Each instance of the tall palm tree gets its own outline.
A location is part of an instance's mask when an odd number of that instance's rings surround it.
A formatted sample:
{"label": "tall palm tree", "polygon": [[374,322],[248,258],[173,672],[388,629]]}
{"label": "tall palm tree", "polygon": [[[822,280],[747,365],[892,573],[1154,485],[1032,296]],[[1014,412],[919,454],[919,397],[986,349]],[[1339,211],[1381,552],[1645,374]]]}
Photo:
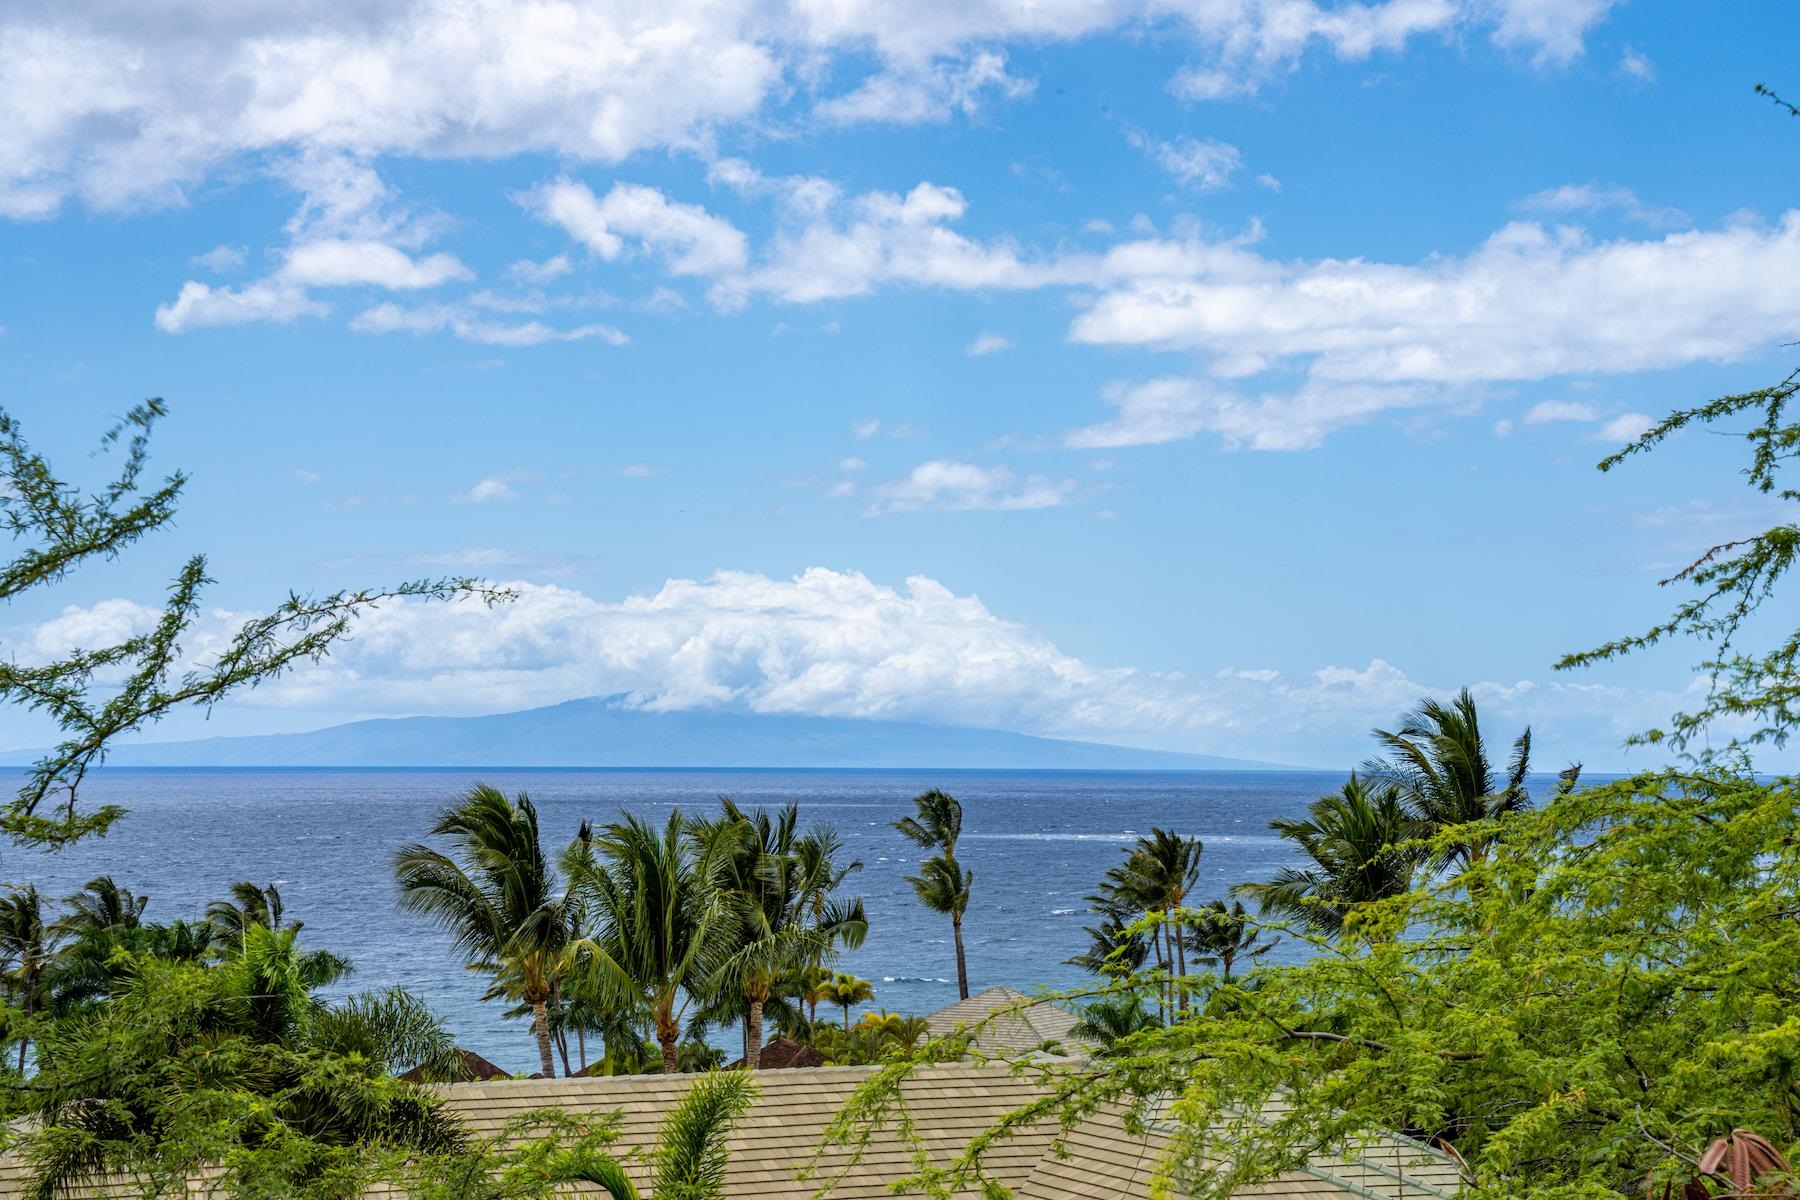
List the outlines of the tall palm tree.
{"label": "tall palm tree", "polygon": [[844,1011],[843,1026],[846,1034],[850,1032],[850,1008],[856,1004],[871,1001],[874,997],[872,986],[869,981],[846,973],[837,973],[830,982],[820,985],[821,997],[828,1002],[840,1006]]}
{"label": "tall palm tree", "polygon": [[514,802],[492,786],[477,785],[457,804],[442,811],[429,834],[450,840],[454,858],[423,844],[408,845],[394,859],[402,909],[425,916],[451,935],[453,945],[473,969],[490,973],[495,985],[488,995],[509,995],[529,1006],[543,1075],[555,1076],[548,1006],[565,967],[565,954],[572,942],[572,905],[542,849],[535,807],[524,792]]}
{"label": "tall palm tree", "polygon": [[969,999],[969,989],[962,926],[972,884],[972,871],[960,867],[956,858],[956,848],[961,834],[963,814],[960,803],[946,792],[933,788],[914,798],[916,814],[895,822],[895,829],[921,848],[939,852],[921,863],[919,875],[906,877],[922,903],[930,910],[951,915],[960,999]]}
{"label": "tall palm tree", "polygon": [[1277,819],[1269,827],[1298,848],[1311,865],[1283,868],[1268,882],[1239,884],[1233,892],[1256,901],[1262,911],[1291,917],[1313,933],[1331,937],[1343,932],[1353,913],[1363,905],[1410,891],[1419,854],[1411,844],[1421,830],[1394,786],[1366,781],[1353,774],[1338,794],[1322,796],[1309,807],[1309,818],[1300,821]]}
{"label": "tall palm tree", "polygon": [[[1506,815],[1530,806],[1525,782],[1530,766],[1531,732],[1528,727],[1516,738],[1503,776],[1496,772],[1483,739],[1476,704],[1466,687],[1448,704],[1427,697],[1405,716],[1397,731],[1373,731],[1386,755],[1363,764],[1362,774],[1373,783],[1391,785],[1429,834]],[[1482,858],[1490,839],[1474,835],[1445,853],[1445,864],[1465,868]]]}
{"label": "tall palm tree", "polygon": [[729,885],[731,836],[711,824],[692,824],[676,809],[660,832],[634,814],[609,826],[593,843],[592,853],[565,857],[573,893],[584,907],[588,933],[571,944],[566,960],[584,987],[648,1011],[667,1073],[676,1073],[682,1016],[697,990],[718,977],[731,952],[733,935],[742,927],[741,899]]}

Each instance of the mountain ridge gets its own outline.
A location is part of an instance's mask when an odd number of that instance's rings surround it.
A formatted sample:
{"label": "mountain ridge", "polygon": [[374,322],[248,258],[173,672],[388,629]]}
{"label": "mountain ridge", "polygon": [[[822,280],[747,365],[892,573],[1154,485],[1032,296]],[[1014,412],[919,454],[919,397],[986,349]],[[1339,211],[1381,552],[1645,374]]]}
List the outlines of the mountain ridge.
{"label": "mountain ridge", "polygon": [[[375,718],[299,733],[234,736],[120,746],[107,757],[113,766],[422,767],[832,767],[1051,769],[1280,770],[1297,769],[1255,760],[1135,748],[986,729],[896,721],[704,711],[656,713],[628,706],[623,696],[606,696],[486,716]],[[0,753],[0,763],[34,762],[38,751]]]}

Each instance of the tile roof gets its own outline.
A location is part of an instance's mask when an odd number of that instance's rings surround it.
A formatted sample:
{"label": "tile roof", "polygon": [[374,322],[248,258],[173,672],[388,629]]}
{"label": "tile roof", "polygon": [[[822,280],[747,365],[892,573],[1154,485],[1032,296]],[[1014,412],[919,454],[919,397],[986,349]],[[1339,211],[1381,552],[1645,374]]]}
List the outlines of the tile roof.
{"label": "tile roof", "polygon": [[1079,1018],[1063,1009],[1008,987],[995,985],[925,1017],[933,1036],[949,1035],[959,1026],[976,1029],[972,1045],[983,1054],[995,1058],[1011,1058],[1037,1051],[1046,1041],[1060,1043],[1066,1052],[1083,1052],[1093,1048],[1072,1034]]}
{"label": "tile roof", "polygon": [[[757,1100],[731,1135],[725,1194],[735,1200],[809,1200],[822,1186],[833,1200],[873,1200],[891,1195],[893,1183],[916,1174],[915,1153],[922,1149],[935,1164],[946,1164],[995,1121],[1041,1094],[1036,1071],[1016,1073],[1006,1065],[963,1062],[921,1067],[908,1079],[902,1094],[919,1142],[911,1144],[897,1135],[892,1120],[873,1132],[854,1167],[848,1147],[819,1151],[825,1129],[875,1067],[839,1067],[757,1072]],[[1064,1138],[1059,1154],[1049,1125],[1023,1131],[993,1147],[986,1159],[988,1170],[1020,1200],[1131,1200],[1148,1196],[1151,1177],[1168,1141],[1157,1128],[1133,1135],[1117,1112],[1101,1112],[1083,1121]],[[448,1107],[479,1135],[497,1135],[509,1120],[533,1109],[557,1106],[573,1113],[620,1113],[620,1155],[650,1148],[663,1117],[694,1082],[693,1075],[646,1075],[439,1085]],[[1243,1196],[1352,1200],[1421,1200],[1452,1195],[1457,1187],[1456,1169],[1444,1156],[1402,1139],[1391,1138],[1352,1158],[1319,1158],[1308,1168],[1238,1193]],[[22,1170],[16,1162],[0,1160],[0,1200],[22,1196]],[[625,1162],[639,1188],[648,1188],[648,1171],[639,1156]],[[804,1181],[797,1174],[811,1164],[815,1174]]]}

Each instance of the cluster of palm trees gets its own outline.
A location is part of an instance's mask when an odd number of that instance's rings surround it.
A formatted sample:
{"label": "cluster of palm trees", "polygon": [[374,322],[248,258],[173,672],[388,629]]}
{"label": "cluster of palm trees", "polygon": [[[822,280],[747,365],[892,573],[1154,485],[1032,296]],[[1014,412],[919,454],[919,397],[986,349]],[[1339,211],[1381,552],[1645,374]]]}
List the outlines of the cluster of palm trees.
{"label": "cluster of palm trees", "polygon": [[[725,798],[714,816],[690,817],[675,809],[659,826],[631,813],[599,830],[585,825],[552,862],[540,839],[536,809],[525,794],[513,798],[479,785],[440,815],[430,834],[448,843],[444,851],[422,843],[405,847],[394,858],[402,908],[428,917],[448,933],[470,967],[490,977],[488,997],[508,1000],[531,1014],[542,1075],[574,1074],[568,1039],[573,1033],[582,1070],[632,1070],[641,1065],[646,1046],[653,1043],[666,1073],[683,1069],[683,1026],[692,1047],[706,1028],[740,1024],[746,1066],[755,1067],[768,1020],[793,1030],[810,1026],[807,1003],[837,955],[860,944],[868,927],[861,900],[837,895],[861,863],[844,861],[843,845],[829,825],[800,830],[796,806],[746,812]],[[605,1056],[590,1068],[584,1041],[589,1032],[601,1036]]]}
{"label": "cluster of palm trees", "polygon": [[[1243,904],[1249,899],[1263,918],[1277,918],[1311,937],[1336,938],[1354,932],[1365,906],[1409,892],[1423,875],[1452,876],[1483,860],[1501,820],[1529,806],[1530,729],[1515,739],[1503,769],[1497,768],[1486,749],[1475,701],[1466,689],[1448,702],[1424,699],[1392,730],[1373,731],[1383,752],[1354,771],[1339,791],[1315,800],[1302,819],[1276,819],[1270,827],[1297,850],[1303,862],[1277,871],[1268,881],[1242,883],[1231,889],[1238,899],[1191,907],[1185,902],[1199,879],[1200,841],[1158,829],[1139,839],[1088,900],[1101,921],[1087,929],[1092,944],[1070,962],[1098,975],[1123,980],[1149,972],[1157,983],[1154,1013],[1134,994],[1111,995],[1087,1007],[1079,1035],[1108,1046],[1147,1026],[1177,1018],[1186,1011],[1189,974],[1198,966],[1230,983],[1234,970],[1259,959],[1275,945]],[[1574,786],[1579,767],[1562,771],[1560,788]]]}
{"label": "cluster of palm trees", "polygon": [[203,920],[145,921],[149,900],[103,874],[60,902],[47,897],[35,886],[16,887],[0,897],[0,999],[22,1018],[18,1029],[0,1029],[0,1044],[5,1044],[17,1071],[24,1072],[30,1051],[32,1018],[61,1018],[91,1013],[127,987],[138,962],[150,960],[236,968],[253,951],[264,956],[280,951],[296,985],[310,992],[349,976],[350,964],[326,950],[303,950],[297,941],[302,922],[288,920],[277,887],[241,881],[231,885],[230,896],[207,905]]}
{"label": "cluster of palm trees", "polygon": [[[1203,842],[1155,827],[1127,850],[1123,861],[1106,874],[1096,893],[1087,898],[1100,923],[1087,929],[1091,946],[1068,962],[1105,977],[1126,978],[1153,967],[1157,980],[1157,1020],[1167,1022],[1188,1011],[1189,976],[1196,968],[1219,968],[1228,980],[1237,963],[1256,960],[1273,948],[1273,942],[1264,938],[1239,901],[1228,908],[1221,899],[1193,908],[1188,902],[1199,881]],[[1122,1013],[1120,1026],[1084,1030],[1086,1036],[1104,1042],[1136,1025],[1129,1013]],[[1093,1018],[1102,1022],[1115,1015],[1104,1011]]]}

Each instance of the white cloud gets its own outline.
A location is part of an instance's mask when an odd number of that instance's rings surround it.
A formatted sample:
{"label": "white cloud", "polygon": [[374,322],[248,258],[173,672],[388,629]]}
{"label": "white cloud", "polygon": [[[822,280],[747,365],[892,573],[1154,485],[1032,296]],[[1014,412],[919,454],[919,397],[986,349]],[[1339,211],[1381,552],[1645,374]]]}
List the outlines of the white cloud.
{"label": "white cloud", "polygon": [[869,418],[851,422],[851,434],[858,440],[866,440],[877,436],[881,429],[881,423],[879,419]]}
{"label": "white cloud", "polygon": [[601,258],[611,262],[624,251],[627,237],[661,257],[670,273],[681,275],[712,275],[741,268],[747,260],[747,239],[734,225],[699,206],[675,202],[655,188],[618,182],[601,200],[585,184],[561,178],[521,196],[522,205],[542,219],[558,225]]}
{"label": "white cloud", "polygon": [[318,472],[304,468],[296,468],[293,473],[296,480],[309,485],[314,485],[322,482],[323,476]]}
{"label": "white cloud", "polygon": [[1539,64],[1567,62],[1582,53],[1585,34],[1607,16],[1616,0],[1495,0],[1494,7],[1499,21],[1493,37],[1500,45],[1528,50]]}
{"label": "white cloud", "polygon": [[1160,444],[1208,433],[1217,434],[1227,447],[1269,451],[1305,450],[1317,447],[1331,431],[1362,422],[1381,412],[1427,405],[1437,399],[1434,390],[1414,387],[1384,387],[1354,384],[1309,383],[1296,390],[1248,396],[1206,381],[1173,377],[1110,386],[1102,397],[1119,411],[1112,420],[1069,432],[1063,444],[1075,449],[1103,449]]}
{"label": "white cloud", "polygon": [[1592,422],[1599,416],[1592,406],[1585,403],[1565,400],[1545,400],[1535,404],[1525,413],[1524,422],[1528,425],[1538,425],[1556,422]]}
{"label": "white cloud", "polygon": [[970,342],[964,352],[972,357],[981,357],[1003,352],[1012,348],[1013,342],[1003,335],[992,332],[983,332]]}
{"label": "white cloud", "polygon": [[1132,145],[1146,152],[1183,186],[1204,192],[1230,187],[1233,176],[1242,168],[1242,156],[1238,147],[1213,139],[1197,139],[1184,134],[1171,141],[1159,140],[1140,130],[1130,130],[1127,136]]}
{"label": "white cloud", "polygon": [[1260,257],[1241,244],[1145,241],[1113,248],[1106,269],[1121,279],[1072,323],[1071,338],[1082,343],[1210,351],[1213,374],[1246,375],[1275,364],[1301,362],[1316,382],[1468,384],[1536,379],[1577,372],[1619,373],[1742,356],[1790,333],[1800,316],[1800,210],[1769,226],[1744,221],[1718,230],[1675,233],[1659,240],[1596,242],[1576,230],[1509,224],[1467,256],[1436,256],[1417,266],[1337,259],[1285,262]]}
{"label": "white cloud", "polygon": [[1035,474],[1019,481],[1006,466],[986,468],[967,463],[933,459],[919,465],[905,478],[881,485],[873,490],[877,500],[866,509],[868,516],[929,508],[959,511],[986,510],[1007,511],[1057,507],[1067,502],[1073,486]]}
{"label": "white cloud", "polygon": [[849,201],[842,222],[823,215],[777,234],[764,251],[762,261],[745,272],[720,279],[711,292],[715,304],[730,309],[761,293],[796,304],[866,295],[882,284],[939,287],[954,290],[994,290],[1033,288],[1078,280],[1085,269],[1056,259],[1026,260],[1009,241],[981,242],[958,233],[948,226],[965,215],[967,202],[958,190],[922,181],[904,196],[885,192],[867,192]]}
{"label": "white cloud", "polygon": [[542,285],[568,274],[574,267],[568,256],[559,254],[541,261],[527,259],[515,261],[507,269],[507,276],[516,282],[531,285]]}
{"label": "white cloud", "polygon": [[244,264],[246,257],[245,248],[221,244],[206,252],[195,256],[189,260],[191,265],[203,268],[217,274],[236,269]]}
{"label": "white cloud", "polygon": [[478,481],[461,497],[473,503],[519,499],[519,493],[512,488],[510,476],[488,476]]}
{"label": "white cloud", "polygon": [[975,114],[989,96],[1004,100],[1020,99],[1032,93],[1034,84],[1007,74],[1005,55],[991,50],[970,54],[965,60],[894,66],[870,78],[849,93],[821,101],[815,107],[815,114],[831,125],[870,122],[909,124],[943,121],[954,113]]}
{"label": "white cloud", "polygon": [[1594,184],[1564,185],[1533,194],[1520,202],[1520,207],[1528,211],[1547,213],[1591,213],[1617,211],[1627,219],[1658,229],[1671,229],[1691,225],[1691,217],[1678,208],[1645,204],[1631,189],[1621,186],[1602,186]]}
{"label": "white cloud", "polygon": [[640,150],[703,146],[718,127],[753,123],[840,64],[857,85],[816,103],[823,119],[936,120],[1028,86],[1004,72],[1005,46],[1070,40],[1122,29],[1149,30],[1187,50],[1191,62],[1171,86],[1190,97],[1242,94],[1290,71],[1315,48],[1349,61],[1401,50],[1420,35],[1450,36],[1471,24],[1544,62],[1567,61],[1607,10],[1608,0],[1390,0],[1329,4],[1314,0],[1065,0],[1047,5],[998,0],[896,4],[883,0],[627,0],[603,5],[551,0],[418,0],[405,4],[326,0],[322,4],[183,5],[178,19],[146,20],[140,6],[105,0],[64,0],[54,5],[12,5],[0,19],[0,107],[11,119],[0,157],[0,214],[30,217],[51,214],[71,195],[97,207],[181,203],[186,190],[235,159],[318,149],[360,156],[496,157],[525,152],[613,164]]}
{"label": "white cloud", "polygon": [[[357,715],[460,714],[513,710],[586,696],[620,694],[652,712],[703,709],[927,721],[1347,767],[1369,752],[1368,729],[1389,724],[1426,693],[1443,695],[1460,681],[1419,681],[1386,661],[1289,672],[1263,665],[1226,667],[1202,678],[1092,664],[928,577],[914,576],[894,588],[855,572],[813,568],[789,580],[726,570],[704,580],[671,580],[653,591],[608,602],[565,588],[517,582],[518,600],[490,609],[477,602],[387,605],[365,615],[329,658],[241,699],[243,706]],[[1668,716],[1680,697],[1560,679],[1471,682],[1485,720],[1507,733],[1532,724],[1540,768],[1554,769],[1573,757],[1609,767],[1624,736]],[[155,611],[115,599],[9,634],[8,643],[33,660],[138,633],[156,618]],[[233,617],[216,613],[189,648],[198,657],[216,649]],[[491,551],[462,569],[487,570],[516,560],[505,552]]]}
{"label": "white cloud", "polygon": [[1656,70],[1653,62],[1641,50],[1628,45],[1620,53],[1619,68],[1621,72],[1644,83],[1654,82],[1656,78]]}
{"label": "white cloud", "polygon": [[519,323],[496,322],[475,315],[458,305],[432,305],[410,308],[391,303],[382,303],[364,311],[350,322],[353,331],[369,333],[410,333],[418,335],[447,331],[462,340],[481,344],[514,347],[529,347],[555,342],[598,340],[614,346],[623,346],[629,342],[628,336],[613,326],[596,323],[567,328],[556,328],[536,320]]}
{"label": "white cloud", "polygon": [[441,252],[416,260],[401,250],[376,240],[323,239],[294,246],[280,274],[283,279],[303,287],[326,287],[375,286],[393,290],[414,290],[436,287],[449,281],[472,279],[472,273],[456,257]]}
{"label": "white cloud", "polygon": [[866,469],[868,464],[863,458],[851,456],[838,461],[837,469],[844,472],[857,472]]}
{"label": "white cloud", "polygon": [[195,281],[185,282],[174,301],[157,307],[154,319],[157,328],[168,333],[181,333],[195,328],[265,322],[287,323],[303,316],[321,316],[329,311],[325,305],[311,299],[300,288],[278,280],[263,280],[238,289],[212,286]]}
{"label": "white cloud", "polygon": [[1622,444],[1634,441],[1656,423],[1654,418],[1642,413],[1630,412],[1615,417],[1605,423],[1596,433],[1596,438],[1603,441]]}

